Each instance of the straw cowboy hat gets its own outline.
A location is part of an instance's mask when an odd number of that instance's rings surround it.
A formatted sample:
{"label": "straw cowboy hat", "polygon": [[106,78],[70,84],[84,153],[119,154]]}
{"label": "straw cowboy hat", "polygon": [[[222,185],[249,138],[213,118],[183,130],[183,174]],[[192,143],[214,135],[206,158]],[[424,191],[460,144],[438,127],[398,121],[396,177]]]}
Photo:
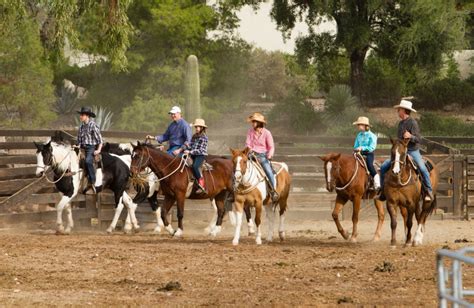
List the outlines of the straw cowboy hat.
{"label": "straw cowboy hat", "polygon": [[258,112],[256,112],[254,113],[248,117],[247,122],[250,122],[255,121],[260,122],[265,124],[267,123],[265,119],[264,115]]}
{"label": "straw cowboy hat", "polygon": [[394,106],[393,108],[398,109],[396,108],[401,108],[412,111],[413,112],[417,112],[414,108],[413,110],[413,105],[410,101],[402,99],[400,103],[400,104]]}
{"label": "straw cowboy hat", "polygon": [[361,116],[354,122],[353,121],[353,125],[364,125],[371,126],[369,122],[369,119],[367,117]]}
{"label": "straw cowboy hat", "polygon": [[79,114],[86,114],[93,118],[97,117],[96,116],[94,112],[91,111],[93,110],[89,107],[80,107],[82,108],[78,111],[76,112]]}
{"label": "straw cowboy hat", "polygon": [[202,119],[195,119],[194,123],[193,123],[190,125],[195,127],[198,126],[202,127],[207,128],[207,127],[204,120]]}

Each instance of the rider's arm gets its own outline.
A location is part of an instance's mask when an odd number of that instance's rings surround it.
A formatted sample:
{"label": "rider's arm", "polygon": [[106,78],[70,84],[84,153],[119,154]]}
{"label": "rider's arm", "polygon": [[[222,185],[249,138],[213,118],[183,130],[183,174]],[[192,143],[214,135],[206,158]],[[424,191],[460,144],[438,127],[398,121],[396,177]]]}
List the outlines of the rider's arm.
{"label": "rider's arm", "polygon": [[273,158],[275,150],[274,142],[273,137],[270,131],[266,131],[268,132],[266,139],[267,153],[267,158],[269,159]]}
{"label": "rider's arm", "polygon": [[184,129],[185,141],[183,147],[183,149],[185,149],[191,146],[192,134],[192,130],[190,126],[185,122],[185,124],[183,128]]}
{"label": "rider's arm", "polygon": [[411,123],[410,127],[408,131],[410,132],[412,136],[411,135],[410,141],[414,142],[415,143],[420,143],[421,141],[420,134],[420,130],[417,121],[413,119],[411,122]]}
{"label": "rider's arm", "polygon": [[190,153],[193,155],[205,155],[207,152],[208,143],[208,139],[207,136],[202,136],[198,139],[197,139],[195,143],[194,142]]}
{"label": "rider's arm", "polygon": [[162,143],[168,141],[169,141],[170,135],[170,129],[171,125],[169,125],[167,129],[163,135],[157,135],[155,138],[158,143]]}

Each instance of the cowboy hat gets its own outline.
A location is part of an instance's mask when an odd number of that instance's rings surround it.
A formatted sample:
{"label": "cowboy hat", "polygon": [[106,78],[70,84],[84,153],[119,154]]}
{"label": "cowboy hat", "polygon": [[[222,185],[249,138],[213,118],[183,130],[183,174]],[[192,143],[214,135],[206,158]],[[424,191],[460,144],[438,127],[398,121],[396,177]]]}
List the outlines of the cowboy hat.
{"label": "cowboy hat", "polygon": [[91,111],[93,110],[89,107],[80,107],[82,108],[78,111],[76,112],[79,114],[86,114],[93,118],[97,117],[96,116],[94,112]]}
{"label": "cowboy hat", "polygon": [[251,122],[254,121],[260,122],[266,124],[266,121],[264,115],[258,112],[256,112],[254,113],[248,117],[247,122]]}
{"label": "cowboy hat", "polygon": [[198,119],[200,118],[196,119],[195,119],[194,123],[191,124],[191,126],[196,126],[194,127],[198,126],[202,127],[207,128],[207,127],[204,120],[202,119]]}
{"label": "cowboy hat", "polygon": [[178,106],[173,106],[169,112],[167,113],[170,114],[180,113],[182,112],[180,107]]}
{"label": "cowboy hat", "polygon": [[413,105],[410,101],[402,99],[400,103],[400,104],[394,106],[393,108],[398,109],[396,108],[401,108],[415,112],[417,112],[414,108],[413,110]]}
{"label": "cowboy hat", "polygon": [[354,122],[353,121],[353,125],[364,125],[371,126],[369,122],[369,119],[367,117],[361,116]]}

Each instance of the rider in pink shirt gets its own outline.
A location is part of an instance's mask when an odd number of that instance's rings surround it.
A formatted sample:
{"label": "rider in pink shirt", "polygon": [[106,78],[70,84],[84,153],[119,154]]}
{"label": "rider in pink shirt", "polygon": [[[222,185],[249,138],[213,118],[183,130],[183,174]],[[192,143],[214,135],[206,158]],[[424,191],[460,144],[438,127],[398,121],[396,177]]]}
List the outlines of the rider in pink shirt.
{"label": "rider in pink shirt", "polygon": [[274,144],[273,137],[270,131],[264,127],[266,123],[264,116],[260,113],[257,112],[248,117],[248,121],[252,124],[247,133],[246,146],[252,150],[263,168],[270,183],[271,189],[270,193],[273,201],[278,200],[278,195],[276,191],[275,175],[272,167],[270,161],[273,157],[275,149]]}

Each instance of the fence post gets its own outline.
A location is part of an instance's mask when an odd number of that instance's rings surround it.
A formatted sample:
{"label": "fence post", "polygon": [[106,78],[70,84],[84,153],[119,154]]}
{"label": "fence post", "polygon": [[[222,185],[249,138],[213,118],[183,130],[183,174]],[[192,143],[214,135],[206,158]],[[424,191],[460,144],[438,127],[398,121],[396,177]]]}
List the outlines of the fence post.
{"label": "fence post", "polygon": [[463,204],[464,206],[463,197],[463,186],[464,188],[463,181],[464,177],[463,160],[463,155],[453,155],[453,193],[452,197],[453,203],[453,216],[458,218],[463,215]]}
{"label": "fence post", "polygon": [[84,227],[91,227],[91,219],[94,218],[98,218],[97,212],[98,213],[96,204],[97,202],[97,197],[94,193],[89,195],[85,195],[85,206],[88,217],[86,218],[81,220],[81,225]]}

